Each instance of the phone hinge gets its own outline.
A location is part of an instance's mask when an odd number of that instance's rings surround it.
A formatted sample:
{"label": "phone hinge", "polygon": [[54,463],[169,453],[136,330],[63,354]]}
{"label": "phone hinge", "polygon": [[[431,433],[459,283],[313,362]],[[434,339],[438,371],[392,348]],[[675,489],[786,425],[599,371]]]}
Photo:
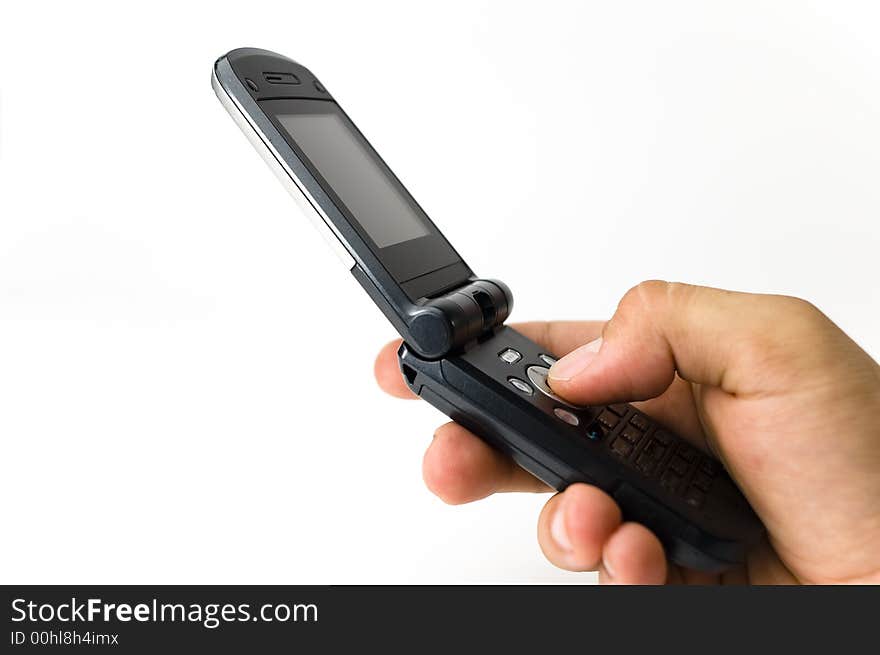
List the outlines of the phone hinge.
{"label": "phone hinge", "polygon": [[[504,283],[494,280],[477,279],[469,281],[465,284],[427,301],[422,305],[440,311],[443,317],[445,341],[444,350],[448,351],[462,347],[499,327],[507,318],[512,310],[513,300],[510,290]],[[430,327],[430,323],[426,321],[424,327]],[[417,326],[411,325],[411,329]]]}

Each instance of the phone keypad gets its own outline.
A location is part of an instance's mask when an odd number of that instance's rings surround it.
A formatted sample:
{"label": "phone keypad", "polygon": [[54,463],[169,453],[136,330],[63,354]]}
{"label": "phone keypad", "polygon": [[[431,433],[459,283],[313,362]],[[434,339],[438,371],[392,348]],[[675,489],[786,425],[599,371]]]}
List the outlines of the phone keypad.
{"label": "phone keypad", "polygon": [[[556,406],[551,410],[557,419],[576,429],[582,436],[592,441],[607,443],[606,447],[612,455],[637,471],[646,478],[656,480],[664,490],[681,498],[686,505],[698,509],[702,507],[720,470],[719,465],[711,458],[704,455],[696,448],[655,423],[652,419],[622,402],[603,407],[582,408],[571,405],[554,394],[546,381],[548,369],[556,360],[546,354],[528,355],[512,348],[506,348],[497,353],[499,359],[521,372],[529,382],[514,376],[507,377],[508,382],[525,395],[534,396],[535,387],[548,399],[566,405],[568,409]],[[540,364],[529,361],[533,356]]]}
{"label": "phone keypad", "polygon": [[634,468],[647,478],[657,479],[662,488],[681,497],[686,504],[696,509],[701,508],[719,470],[718,464],[691,445],[679,439],[665,429],[658,427],[646,416],[634,410],[630,417],[625,413],[626,404],[606,407],[598,419],[611,414],[617,419],[611,423],[616,425],[626,419],[624,427],[615,431],[615,435],[609,446],[610,452]]}

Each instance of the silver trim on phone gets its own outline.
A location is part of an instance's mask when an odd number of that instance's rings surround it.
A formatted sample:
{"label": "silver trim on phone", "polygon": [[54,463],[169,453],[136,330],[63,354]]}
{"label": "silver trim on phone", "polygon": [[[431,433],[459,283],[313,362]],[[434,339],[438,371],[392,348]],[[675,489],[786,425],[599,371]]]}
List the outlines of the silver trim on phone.
{"label": "silver trim on phone", "polygon": [[280,153],[291,149],[288,144],[276,136],[277,132],[234,73],[227,59],[223,57],[216,64],[212,73],[212,86],[221,103],[266,163],[349,270],[357,265],[338,231],[292,169],[289,160]]}

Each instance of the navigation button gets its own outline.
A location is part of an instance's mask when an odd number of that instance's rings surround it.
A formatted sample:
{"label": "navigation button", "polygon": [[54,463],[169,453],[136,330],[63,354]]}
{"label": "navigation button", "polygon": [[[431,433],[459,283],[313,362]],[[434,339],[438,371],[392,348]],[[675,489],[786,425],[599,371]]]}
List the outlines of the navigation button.
{"label": "navigation button", "polygon": [[574,426],[578,426],[580,421],[576,415],[569,411],[562,408],[558,407],[554,409],[554,413],[556,417],[568,424]]}
{"label": "navigation button", "polygon": [[517,351],[511,348],[507,348],[498,355],[500,359],[504,361],[509,364],[513,364],[517,362],[522,359],[522,355]]}
{"label": "navigation button", "polygon": [[510,384],[520,391],[528,395],[532,395],[533,391],[532,387],[524,381],[514,377],[509,377],[508,380]]}
{"label": "navigation button", "polygon": [[547,382],[547,376],[550,369],[546,367],[532,365],[526,371],[530,381],[544,394],[554,400],[570,407],[578,408],[578,406],[572,404],[559,397],[552,391]]}

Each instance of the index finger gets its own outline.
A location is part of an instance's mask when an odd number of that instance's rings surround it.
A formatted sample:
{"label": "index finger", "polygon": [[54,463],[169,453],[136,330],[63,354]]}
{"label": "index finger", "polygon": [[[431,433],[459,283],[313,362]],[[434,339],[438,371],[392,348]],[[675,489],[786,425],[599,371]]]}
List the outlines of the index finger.
{"label": "index finger", "polygon": [[[600,335],[605,321],[534,321],[514,324],[510,326],[537,343],[551,354],[560,357],[580,346],[591,341]],[[379,386],[387,393],[398,398],[413,399],[418,398],[407,386],[399,369],[397,355],[402,340],[396,339],[383,347],[377,357],[374,367],[374,373]]]}

